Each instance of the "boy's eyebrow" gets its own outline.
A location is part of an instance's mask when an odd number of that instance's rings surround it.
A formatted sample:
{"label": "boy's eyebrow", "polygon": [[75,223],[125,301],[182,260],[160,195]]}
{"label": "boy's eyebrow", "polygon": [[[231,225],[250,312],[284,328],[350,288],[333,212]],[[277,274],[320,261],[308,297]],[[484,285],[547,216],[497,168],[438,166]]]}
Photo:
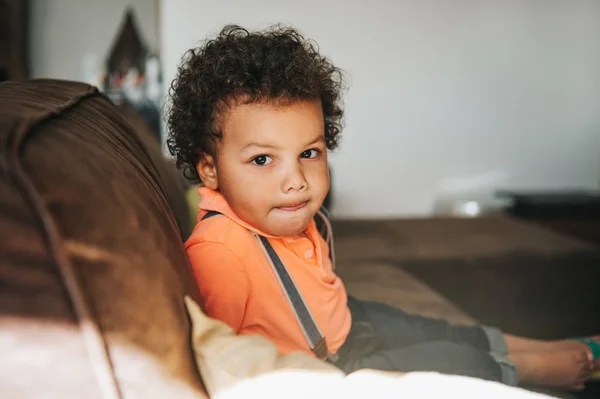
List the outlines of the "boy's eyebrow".
{"label": "boy's eyebrow", "polygon": [[[265,143],[253,142],[251,142],[247,144],[242,148],[242,151],[248,149],[246,148],[255,147],[262,148],[275,149],[280,148],[277,146]],[[323,135],[319,135],[319,136],[309,143],[305,144],[308,146],[318,143],[323,142],[325,142],[325,139]]]}
{"label": "boy's eyebrow", "polygon": [[274,149],[278,147],[273,145],[262,143],[254,142],[250,142],[243,147],[242,150],[244,150],[251,147],[268,148]]}
{"label": "boy's eyebrow", "polygon": [[325,138],[324,135],[321,134],[314,140],[307,144],[307,146],[315,144],[322,142],[325,142]]}

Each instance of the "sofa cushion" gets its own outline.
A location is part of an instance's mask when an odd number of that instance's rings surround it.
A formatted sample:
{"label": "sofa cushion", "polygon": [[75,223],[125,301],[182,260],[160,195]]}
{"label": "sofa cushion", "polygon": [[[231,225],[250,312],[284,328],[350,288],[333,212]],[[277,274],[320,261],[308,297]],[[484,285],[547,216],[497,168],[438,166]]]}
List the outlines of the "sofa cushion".
{"label": "sofa cushion", "polygon": [[0,354],[0,397],[86,398],[107,397],[138,398],[204,398],[205,394],[189,345],[190,328],[183,300],[184,296],[198,297],[182,242],[180,228],[170,202],[185,203],[184,193],[168,180],[170,167],[156,149],[151,149],[142,129],[135,129],[107,99],[93,88],[84,84],[47,80],[0,83],[0,254]]}

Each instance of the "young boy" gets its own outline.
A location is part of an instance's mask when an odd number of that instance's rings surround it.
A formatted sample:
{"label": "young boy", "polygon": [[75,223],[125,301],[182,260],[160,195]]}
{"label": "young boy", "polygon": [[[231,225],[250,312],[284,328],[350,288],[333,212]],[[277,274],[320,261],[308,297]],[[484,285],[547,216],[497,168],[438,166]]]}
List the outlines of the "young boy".
{"label": "young boy", "polygon": [[[329,189],[327,153],[337,147],[341,130],[342,109],[340,96],[343,86],[341,71],[317,51],[317,47],[292,29],[279,27],[251,33],[239,27],[228,26],[215,38],[188,52],[172,85],[171,96],[169,148],[188,177],[202,183],[199,221],[186,246],[207,314],[228,324],[239,334],[261,334],[275,344],[281,352],[304,351],[326,359],[348,373],[363,368],[400,371],[425,370],[483,378],[515,385],[520,382],[581,390],[594,365],[591,349],[596,349],[597,340],[544,342],[505,335],[495,328],[483,326],[453,326],[444,321],[410,315],[385,305],[349,298],[342,282],[333,270],[327,241],[320,235],[314,220]],[[282,280],[292,280],[292,288],[287,287]]]}

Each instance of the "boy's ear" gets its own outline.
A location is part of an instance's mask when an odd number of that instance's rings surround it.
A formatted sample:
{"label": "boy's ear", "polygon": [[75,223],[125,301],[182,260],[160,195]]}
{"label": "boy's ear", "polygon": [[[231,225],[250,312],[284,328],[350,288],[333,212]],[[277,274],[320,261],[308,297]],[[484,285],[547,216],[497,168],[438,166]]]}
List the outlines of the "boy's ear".
{"label": "boy's ear", "polygon": [[196,167],[197,171],[204,186],[214,190],[218,189],[218,182],[216,165],[214,157],[208,154],[204,153],[201,157]]}

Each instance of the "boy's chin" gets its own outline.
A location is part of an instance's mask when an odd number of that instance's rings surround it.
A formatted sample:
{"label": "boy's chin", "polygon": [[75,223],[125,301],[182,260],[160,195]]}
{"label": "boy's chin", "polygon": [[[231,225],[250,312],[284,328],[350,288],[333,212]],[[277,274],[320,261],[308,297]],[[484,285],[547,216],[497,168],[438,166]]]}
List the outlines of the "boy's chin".
{"label": "boy's chin", "polygon": [[279,237],[287,237],[296,236],[302,234],[307,228],[310,220],[301,222],[297,221],[289,221],[276,224],[273,227],[268,233],[271,235]]}

